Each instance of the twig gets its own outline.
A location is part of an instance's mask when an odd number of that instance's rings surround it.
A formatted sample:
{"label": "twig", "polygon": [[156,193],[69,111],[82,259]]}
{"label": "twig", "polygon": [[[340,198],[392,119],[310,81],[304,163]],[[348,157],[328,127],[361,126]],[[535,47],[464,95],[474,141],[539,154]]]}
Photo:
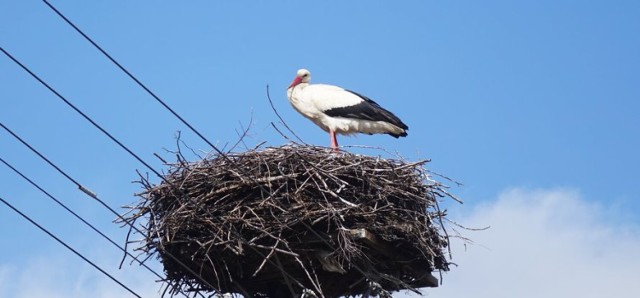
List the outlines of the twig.
{"label": "twig", "polygon": [[291,129],[280,115],[274,105],[271,99],[269,91],[269,85],[267,85],[266,88],[267,97],[269,101],[270,105],[272,109],[276,115],[280,120],[283,125],[303,144],[308,145]]}
{"label": "twig", "polygon": [[[246,129],[245,130],[242,126],[242,123],[240,123],[240,126],[242,130],[242,134],[240,134],[238,140],[228,151],[229,152],[233,151],[241,142],[244,143],[244,139],[248,134],[253,122],[253,111],[252,111],[250,119]],[[246,148],[246,143],[245,146]]]}

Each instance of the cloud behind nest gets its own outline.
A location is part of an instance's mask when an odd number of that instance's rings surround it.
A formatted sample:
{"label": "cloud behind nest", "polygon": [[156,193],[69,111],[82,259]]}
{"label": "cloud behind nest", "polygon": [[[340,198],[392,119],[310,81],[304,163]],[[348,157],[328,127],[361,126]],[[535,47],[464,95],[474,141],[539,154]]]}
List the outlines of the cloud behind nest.
{"label": "cloud behind nest", "polygon": [[[640,291],[640,285],[637,281],[640,274],[640,259],[636,256],[640,248],[640,226],[636,223],[624,222],[625,212],[617,207],[615,201],[608,206],[588,201],[577,191],[565,189],[537,190],[511,189],[502,193],[497,199],[478,206],[469,213],[455,216],[467,227],[492,226],[489,230],[477,232],[464,231],[464,235],[476,242],[465,247],[460,241],[453,241],[454,260],[459,266],[444,276],[444,286],[426,291],[428,296],[441,298],[454,297],[522,297],[635,297]],[[407,294],[398,297],[418,297]]]}

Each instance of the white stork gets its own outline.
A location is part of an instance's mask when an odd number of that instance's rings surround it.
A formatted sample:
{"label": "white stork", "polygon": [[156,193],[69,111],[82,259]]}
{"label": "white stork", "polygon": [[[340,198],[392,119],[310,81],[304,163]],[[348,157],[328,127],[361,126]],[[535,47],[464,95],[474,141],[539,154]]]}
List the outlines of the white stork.
{"label": "white stork", "polygon": [[402,122],[399,118],[370,99],[355,92],[335,86],[322,84],[309,84],[311,77],[310,72],[305,69],[300,69],[287,91],[288,98],[293,107],[300,113],[330,134],[331,146],[334,150],[338,150],[336,134],[343,134],[348,135],[357,133],[372,134],[388,134],[396,138],[407,136],[408,126]]}

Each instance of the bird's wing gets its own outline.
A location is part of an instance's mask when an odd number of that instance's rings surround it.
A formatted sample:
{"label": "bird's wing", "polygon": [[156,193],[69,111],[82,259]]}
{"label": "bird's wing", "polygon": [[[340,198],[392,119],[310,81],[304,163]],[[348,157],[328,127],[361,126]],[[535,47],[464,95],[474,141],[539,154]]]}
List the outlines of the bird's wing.
{"label": "bird's wing", "polygon": [[337,86],[320,84],[314,84],[306,87],[303,91],[302,95],[305,99],[310,101],[320,111],[326,111],[331,109],[356,105],[364,100],[355,94]]}
{"label": "bird's wing", "polygon": [[333,117],[341,117],[365,120],[374,121],[384,121],[406,130],[408,129],[408,126],[404,123],[395,115],[391,112],[383,108],[374,101],[367,97],[352,91],[341,89],[351,95],[348,97],[355,97],[359,101],[351,100],[349,101],[356,102],[354,105],[346,105],[325,110],[324,113]]}

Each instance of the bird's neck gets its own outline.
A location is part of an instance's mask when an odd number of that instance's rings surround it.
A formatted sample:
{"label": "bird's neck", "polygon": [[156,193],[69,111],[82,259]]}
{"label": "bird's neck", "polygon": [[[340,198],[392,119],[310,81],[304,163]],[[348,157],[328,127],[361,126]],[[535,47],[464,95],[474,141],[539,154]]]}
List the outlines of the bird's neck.
{"label": "bird's neck", "polygon": [[302,89],[306,88],[309,84],[309,83],[302,82],[294,86],[289,88],[288,90]]}
{"label": "bird's neck", "polygon": [[300,83],[296,85],[287,89],[287,94],[290,99],[291,99],[294,94],[300,92],[310,84],[308,83]]}

